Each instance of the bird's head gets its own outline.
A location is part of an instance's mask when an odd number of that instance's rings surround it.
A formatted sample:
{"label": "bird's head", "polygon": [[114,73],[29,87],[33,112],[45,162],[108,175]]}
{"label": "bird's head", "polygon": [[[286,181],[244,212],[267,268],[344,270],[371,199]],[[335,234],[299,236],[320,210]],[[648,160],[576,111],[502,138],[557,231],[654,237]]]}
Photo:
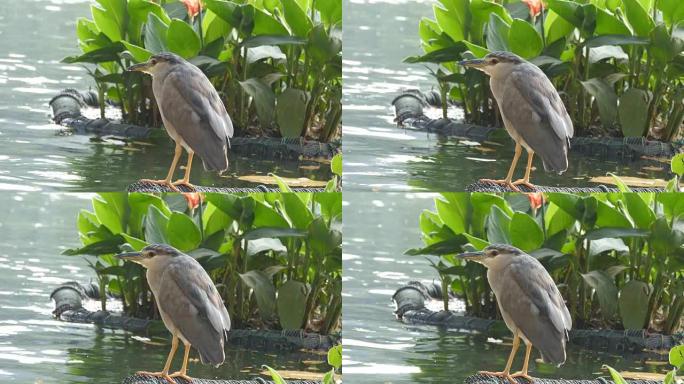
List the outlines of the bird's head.
{"label": "bird's head", "polygon": [[477,262],[487,267],[494,265],[500,262],[506,261],[523,254],[521,250],[511,245],[499,244],[493,244],[488,246],[481,251],[463,253],[458,255],[458,257],[465,260]]}
{"label": "bird's head", "polygon": [[484,72],[490,76],[502,72],[507,72],[514,66],[518,64],[525,63],[523,59],[514,53],[501,51],[495,51],[486,55],[483,59],[465,60],[458,63],[463,66],[477,69]]}
{"label": "bird's head", "polygon": [[167,72],[176,65],[182,64],[186,61],[176,54],[165,52],[163,53],[155,54],[146,62],[130,66],[127,70],[130,71],[144,72],[153,76],[158,74]]}
{"label": "bird's head", "polygon": [[145,247],[139,252],[131,252],[119,254],[116,256],[120,259],[134,262],[142,265],[147,268],[156,263],[166,260],[181,254],[176,248],[163,244],[153,244]]}

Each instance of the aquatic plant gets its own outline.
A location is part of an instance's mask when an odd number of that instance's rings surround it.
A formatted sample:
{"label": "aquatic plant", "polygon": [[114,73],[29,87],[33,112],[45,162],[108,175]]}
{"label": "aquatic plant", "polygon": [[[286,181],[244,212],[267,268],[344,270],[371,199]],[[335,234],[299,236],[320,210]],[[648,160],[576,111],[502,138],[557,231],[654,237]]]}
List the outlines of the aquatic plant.
{"label": "aquatic plant", "polygon": [[142,75],[124,71],[129,65],[146,61],[154,54],[165,51],[174,52],[201,68],[217,89],[237,127],[239,135],[253,135],[289,137],[311,137],[327,142],[339,136],[341,124],[341,3],[337,0],[319,0],[312,2],[285,0],[258,2],[211,0],[196,2],[133,0],[97,0],[98,5],[91,5],[92,19],[80,18],[77,23],[77,34],[83,55],[64,58],[64,62],[95,64],[95,68],[89,71],[95,80],[102,109],[106,100],[121,105],[124,120],[138,124],[159,125],[160,121],[151,90],[151,82]]}
{"label": "aquatic plant", "polygon": [[487,283],[485,268],[475,263],[463,263],[454,254],[471,250],[480,250],[492,243],[512,244],[540,260],[557,282],[577,328],[596,326],[630,329],[654,329],[668,334],[684,328],[684,197],[677,193],[624,193],[579,194],[557,193],[522,194],[446,193],[435,199],[435,211],[425,210],[420,217],[420,226],[425,247],[407,250],[407,255],[435,255],[440,257],[432,262],[445,286],[464,299],[468,314],[491,318],[497,315],[495,299]]}
{"label": "aquatic plant", "polygon": [[87,258],[98,277],[101,288],[121,297],[126,314],[149,318],[154,316],[155,310],[143,270],[139,265],[118,261],[114,255],[123,251],[139,250],[151,243],[169,244],[197,259],[212,277],[229,310],[233,323],[238,327],[260,324],[266,327],[288,329],[311,329],[325,334],[338,329],[341,313],[341,195],[337,193],[277,193],[242,195],[216,194],[185,194],[103,193],[92,199],[93,211],[81,210],[77,219],[78,233],[84,247],[66,250],[63,254],[95,256]]}
{"label": "aquatic plant", "polygon": [[[335,375],[342,367],[342,345],[336,345],[328,350],[327,355],[327,363],[333,368],[324,375],[322,382],[324,384],[336,384]],[[276,370],[266,365],[262,366],[268,371],[272,379],[275,384],[285,384],[286,382],[280,373]],[[665,384],[671,384],[670,382]]]}
{"label": "aquatic plant", "polygon": [[[684,345],[674,346],[670,351],[668,357],[669,363],[674,367],[665,376],[663,383],[666,384],[676,384],[681,381],[677,377],[678,371],[684,370]],[[610,366],[604,364],[603,368],[608,370],[614,383],[619,384],[627,384],[627,382],[619,372]]]}
{"label": "aquatic plant", "polygon": [[528,4],[516,1],[497,2],[485,0],[441,0],[433,6],[435,19],[423,18],[418,25],[424,55],[407,57],[405,61],[411,63],[436,63],[445,75],[439,76],[440,88],[449,91],[449,96],[463,105],[466,120],[480,124],[500,124],[495,102],[489,90],[487,76],[474,69],[465,70],[456,64],[460,60],[482,57],[494,50],[511,51],[539,66],[552,80],[563,98],[578,135],[647,136],[664,140],[672,140],[679,137],[684,115],[684,5],[678,0],[641,1],[635,0],[589,2],[573,0],[547,0],[543,9],[528,9]]}

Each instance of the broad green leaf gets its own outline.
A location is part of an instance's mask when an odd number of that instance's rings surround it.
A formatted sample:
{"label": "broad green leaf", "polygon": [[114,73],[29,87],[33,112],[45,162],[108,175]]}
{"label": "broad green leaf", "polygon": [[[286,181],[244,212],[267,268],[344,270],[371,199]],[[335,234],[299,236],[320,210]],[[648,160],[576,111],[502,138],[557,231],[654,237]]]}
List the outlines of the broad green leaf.
{"label": "broad green leaf", "polygon": [[595,225],[598,227],[619,227],[630,228],[633,226],[628,219],[618,209],[613,207],[602,201],[597,201],[597,219]]}
{"label": "broad green leaf", "polygon": [[129,52],[130,52],[136,63],[140,63],[145,62],[153,55],[153,53],[144,48],[134,45],[126,41],[121,41]]}
{"label": "broad green leaf", "polygon": [[343,168],[342,153],[339,153],[334,156],[333,157],[331,161],[331,171],[336,175],[341,177],[343,172]]}
{"label": "broad green leaf", "polygon": [[170,51],[177,54],[185,59],[189,59],[196,56],[200,52],[201,46],[200,38],[191,26],[182,20],[177,19],[173,19],[169,25],[167,32],[166,39],[167,46]]}
{"label": "broad green leaf", "polygon": [[275,227],[290,228],[289,223],[274,209],[261,202],[255,201],[254,214],[254,219],[253,226],[258,228],[259,227]]}
{"label": "broad green leaf", "polygon": [[314,3],[314,7],[320,12],[321,20],[329,27],[337,24],[341,24],[342,20],[342,2],[338,0],[316,0]]}
{"label": "broad green leaf", "polygon": [[119,60],[119,53],[124,50],[124,45],[120,43],[109,43],[107,46],[89,51],[79,56],[70,56],[62,59],[62,62],[70,64],[77,63],[87,63],[100,64],[108,62],[113,62]]}
{"label": "broad green leaf", "polygon": [[274,120],[276,98],[272,89],[261,80],[256,78],[252,78],[239,82],[242,88],[251,96],[256,107],[257,114],[261,126],[265,128],[270,126]]}
{"label": "broad green leaf", "polygon": [[203,37],[206,44],[216,41],[218,39],[228,35],[232,28],[225,20],[219,17],[213,12],[208,9],[205,12],[203,19],[202,28],[204,36]]}
{"label": "broad green leaf", "polygon": [[170,241],[170,245],[184,252],[187,252],[197,248],[201,242],[201,237],[200,230],[189,216],[179,212],[173,212],[169,218],[166,231],[167,237]]}
{"label": "broad green leaf", "polygon": [[143,249],[145,246],[149,245],[146,241],[136,238],[125,233],[121,233],[126,243],[128,243],[135,251],[139,251]]}
{"label": "broad green leaf", "polygon": [[154,205],[149,205],[147,215],[145,216],[144,223],[145,241],[151,244],[169,244],[168,237],[166,232],[168,226],[169,218]]}
{"label": "broad green leaf", "polygon": [[495,244],[511,244],[510,226],[511,218],[502,209],[495,205],[491,207],[490,215],[487,218],[486,228],[487,230],[487,238],[490,243]]}
{"label": "broad green leaf", "polygon": [[662,11],[663,18],[667,24],[668,27],[678,23],[680,21],[684,20],[684,3],[680,0],[659,0],[656,2],[658,9]]}
{"label": "broad green leaf", "polygon": [[618,291],[614,281],[605,271],[595,270],[581,275],[584,280],[595,292],[599,302],[602,317],[607,321],[609,321],[613,318],[617,311]]}
{"label": "broad green leaf", "polygon": [[152,12],[148,16],[148,20],[145,26],[145,39],[144,37],[145,48],[151,52],[158,53],[168,51],[166,39],[168,28],[167,24]]}
{"label": "broad green leaf", "polygon": [[654,27],[654,23],[649,14],[638,0],[622,0],[626,16],[636,35],[644,37],[648,37],[651,31]]}
{"label": "broad green leaf", "polygon": [[684,345],[679,345],[674,347],[670,350],[669,357],[669,363],[673,366],[679,370],[684,370]]}
{"label": "broad green leaf", "polygon": [[624,137],[642,137],[648,128],[648,112],[651,98],[649,92],[635,88],[630,88],[619,97],[618,114]]}
{"label": "broad green leaf", "polygon": [[328,364],[336,369],[341,369],[342,365],[342,345],[335,345],[334,347],[330,348],[327,354],[327,358]]}
{"label": "broad green leaf", "polygon": [[[469,40],[474,44],[479,45],[483,44],[483,35],[484,25],[489,22],[490,14],[495,13],[503,19],[507,24],[511,24],[513,20],[507,10],[502,5],[492,1],[486,0],[472,0],[470,3],[470,25],[469,29],[471,37]],[[465,20],[460,24],[466,27],[467,25],[467,18],[466,13],[462,13]],[[453,17],[453,13],[449,14]],[[441,21],[439,26],[442,26]]]}
{"label": "broad green leaf", "polygon": [[544,241],[544,235],[542,230],[535,220],[530,216],[521,212],[515,212],[510,221],[509,229],[511,244],[526,252],[530,252],[541,247]]}
{"label": "broad green leaf", "polygon": [[91,11],[93,19],[99,30],[105,34],[112,42],[119,42],[122,38],[122,30],[115,17],[110,13],[95,5],[91,5]]}
{"label": "broad green leaf", "polygon": [[653,211],[640,195],[636,193],[624,193],[624,201],[628,212],[635,224],[636,228],[649,229],[657,217]]}
{"label": "broad green leaf", "polygon": [[584,88],[595,100],[599,110],[599,114],[601,118],[601,124],[605,127],[610,128],[617,122],[617,96],[612,88],[607,84],[605,80],[597,78],[593,78],[586,81],[580,81]]}
{"label": "broad green leaf", "polygon": [[455,196],[457,200],[451,201],[446,201],[439,198],[435,199],[435,206],[440,218],[442,222],[450,228],[454,233],[459,234],[466,232],[467,220],[467,206],[458,200],[468,199],[466,194],[459,194],[463,198],[459,198]]}
{"label": "broad green leaf", "polygon": [[548,8],[565,20],[574,26],[575,28],[582,29],[583,25],[583,19],[580,4],[572,1],[560,0],[547,0]]}
{"label": "broad green leaf", "polygon": [[276,101],[276,120],[282,137],[296,138],[301,136],[305,130],[306,118],[306,110],[308,102],[308,96],[307,92],[299,89],[292,88],[288,88],[277,96]]}
{"label": "broad green leaf", "polygon": [[620,375],[621,374],[611,367],[607,365],[603,365],[603,368],[608,369],[612,379],[613,379],[614,384],[628,384],[624,378]]}
{"label": "broad green leaf", "polygon": [[304,10],[299,5],[295,0],[281,0],[283,6],[282,8],[284,15],[284,17],[293,34],[300,37],[307,37],[313,26],[311,21]]}
{"label": "broad green leaf", "polygon": [[129,17],[127,30],[129,35],[128,38],[128,42],[132,44],[139,45],[142,43],[141,38],[142,30],[143,26],[148,19],[148,16],[151,12],[161,19],[165,24],[169,24],[171,21],[166,13],[159,4],[148,0],[128,0],[128,13]]}
{"label": "broad green leaf", "polygon": [[286,214],[290,219],[294,227],[300,229],[306,229],[314,218],[311,212],[300,197],[298,193],[287,193],[282,195],[282,199]]}
{"label": "broad green leaf", "polygon": [[500,51],[509,51],[509,45],[508,43],[510,27],[502,18],[495,13],[491,13],[487,28],[486,45],[489,50]]}
{"label": "broad green leaf", "polygon": [[342,238],[340,232],[330,228],[322,217],[316,217],[309,226],[308,230],[309,232],[307,242],[307,247],[308,245],[315,256],[322,257],[329,255],[339,247],[341,246]]}
{"label": "broad green leaf", "polygon": [[262,367],[266,368],[269,372],[274,383],[275,384],[287,384],[280,374],[275,370],[267,365],[263,365]]}
{"label": "broad green leaf", "polygon": [[552,10],[549,9],[546,16],[544,23],[544,29],[546,41],[548,45],[561,39],[564,38],[574,30],[574,26],[569,22],[560,16]]}
{"label": "broad green leaf", "polygon": [[303,328],[306,315],[306,306],[309,289],[307,284],[293,280],[288,280],[278,289],[277,306],[278,315],[281,327],[285,330],[298,330]]}
{"label": "broad green leaf", "polygon": [[[258,9],[254,9],[254,29],[250,32],[254,35],[289,35],[287,29],[276,19],[272,16]],[[305,37],[305,35],[299,37]]]}
{"label": "broad green leaf", "polygon": [[253,291],[259,310],[260,317],[265,321],[270,321],[273,317],[275,313],[276,301],[276,292],[271,278],[265,273],[259,270],[252,270],[239,275],[242,281]]}
{"label": "broad green leaf", "polygon": [[441,29],[445,33],[454,41],[457,42],[462,40],[465,38],[464,31],[464,27],[452,13],[438,5],[433,5],[433,10],[435,18]]}
{"label": "broad green leaf", "polygon": [[509,32],[508,41],[511,51],[526,59],[530,59],[537,56],[541,53],[543,46],[541,37],[532,25],[527,22],[520,19],[514,19]]}
{"label": "broad green leaf", "polygon": [[671,163],[671,171],[681,177],[684,175],[684,153],[679,153],[672,158]]}
{"label": "broad green leaf", "polygon": [[231,1],[219,0],[203,0],[204,3],[207,9],[208,9],[229,24],[232,28],[238,28],[241,18],[239,10],[240,10],[239,5]]}
{"label": "broad green leaf", "polygon": [[625,329],[634,329],[639,330],[647,328],[648,309],[651,290],[648,284],[637,280],[631,280],[624,285],[620,291],[619,304],[620,315]]}
{"label": "broad green leaf", "polygon": [[100,197],[92,198],[92,204],[94,212],[99,222],[107,228],[112,234],[117,235],[123,231],[122,218],[117,211],[116,207],[110,204]]}
{"label": "broad green leaf", "polygon": [[604,10],[597,8],[596,11],[596,27],[594,31],[594,35],[631,35],[631,31],[627,27],[620,19]]}

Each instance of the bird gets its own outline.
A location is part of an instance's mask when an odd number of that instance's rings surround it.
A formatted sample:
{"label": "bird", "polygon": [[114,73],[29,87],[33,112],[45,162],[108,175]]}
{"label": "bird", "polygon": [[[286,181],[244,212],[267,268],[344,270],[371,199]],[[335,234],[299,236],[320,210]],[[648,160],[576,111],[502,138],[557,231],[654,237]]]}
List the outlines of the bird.
{"label": "bird", "polygon": [[[458,258],[479,263],[487,267],[487,279],[496,297],[501,314],[507,327],[514,335],[513,346],[504,370],[500,372],[480,371],[480,373],[506,378],[510,383],[516,384],[515,377],[523,377],[533,382],[533,378],[528,374],[529,359],[533,346],[540,350],[543,361],[560,366],[566,361],[566,345],[572,325],[572,319],[563,299],[551,276],[537,259],[527,254],[514,246],[501,244],[491,244],[481,251],[461,253]],[[522,371],[512,374],[510,372],[512,363],[521,340],[527,345]]]}
{"label": "bird", "polygon": [[[520,191],[517,185],[524,185],[533,190],[537,189],[530,181],[530,175],[535,152],[541,158],[546,171],[561,174],[568,169],[568,152],[574,132],[573,123],[556,89],[546,75],[537,66],[510,52],[495,51],[487,54],[483,59],[466,60],[458,62],[461,66],[478,69],[490,76],[489,84],[500,111],[505,129],[516,143],[514,156],[506,178],[502,180],[483,179],[479,181],[504,185],[515,191]],[[527,151],[527,163],[524,178],[512,182],[513,175],[523,148]]]}
{"label": "bird", "polygon": [[[194,153],[202,159],[205,170],[223,173],[228,169],[227,151],[234,133],[232,122],[218,93],[204,73],[197,67],[176,54],[164,52],[154,55],[146,62],[130,66],[127,70],[131,72],[143,72],[152,76],[152,88],[165,129],[175,143],[174,157],[166,178],[162,180],[143,179],[140,181],[169,186],[173,191],[178,191],[177,185],[183,185],[195,189],[189,181]],[[189,154],[184,177],[176,182],[171,181],[183,149]]]}
{"label": "bird", "polygon": [[[136,374],[160,377],[171,383],[175,383],[173,377],[178,377],[191,381],[191,377],[187,375],[187,366],[191,346],[195,348],[199,353],[202,364],[221,365],[225,359],[224,345],[231,327],[230,316],[217,290],[208,274],[195,259],[166,244],[153,244],[145,247],[140,251],[117,254],[118,259],[138,263],[147,269],[146,277],[164,324],[173,336],[171,348],[163,370],[159,372],[151,372],[141,371]],[[179,339],[184,343],[184,357],[181,370],[171,374],[169,372],[172,360],[178,347]]]}

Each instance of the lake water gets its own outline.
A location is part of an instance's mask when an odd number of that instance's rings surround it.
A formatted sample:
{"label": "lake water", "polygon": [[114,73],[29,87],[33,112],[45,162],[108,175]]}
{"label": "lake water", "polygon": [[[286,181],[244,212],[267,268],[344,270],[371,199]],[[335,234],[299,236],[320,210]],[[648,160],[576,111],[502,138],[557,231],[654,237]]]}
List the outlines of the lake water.
{"label": "lake water", "polygon": [[[357,190],[406,191],[463,191],[466,186],[481,178],[503,179],[508,170],[515,146],[491,146],[455,138],[443,138],[418,131],[396,127],[391,101],[405,89],[430,90],[437,85],[428,71],[422,64],[406,64],[401,61],[408,56],[422,54],[418,32],[418,21],[423,17],[433,18],[432,5],[438,3],[428,0],[344,0],[344,108],[343,123],[345,164],[343,177],[345,191]],[[540,161],[535,162],[538,169],[532,176],[533,184],[557,186],[579,186],[596,185],[587,181],[592,177],[605,175],[610,172],[620,175],[647,178],[668,178],[669,165],[651,161],[623,162],[571,153],[569,170],[562,176],[544,174]],[[516,177],[522,178],[526,157],[519,162]]]}
{"label": "lake water", "polygon": [[[173,145],[170,138],[155,146],[139,144],[124,145],[119,140],[93,141],[90,136],[81,135],[65,136],[59,134],[63,128],[50,122],[48,101],[61,90],[68,88],[85,90],[95,86],[84,67],[60,63],[61,58],[79,54],[75,28],[78,17],[90,17],[90,0],[25,0],[17,1],[1,0],[0,5],[0,163],[0,190],[33,191],[122,191],[131,183],[141,178],[165,178],[173,156]],[[199,158],[195,160],[192,181],[197,184],[230,187],[255,186],[237,177],[248,175],[266,175],[272,172],[285,177],[305,177],[316,180],[328,180],[331,175],[328,165],[312,162],[264,160],[230,154],[230,169],[221,177],[203,171]],[[179,168],[176,177],[180,178],[182,174]],[[185,164],[185,154],[180,163]]]}
{"label": "lake water", "polygon": [[[2,192],[0,196],[0,329],[0,383],[116,383],[138,370],[161,371],[170,348],[170,340],[158,338],[149,339],[127,332],[102,328],[89,324],[67,323],[54,319],[51,313],[54,307],[49,297],[53,289],[67,281],[90,282],[95,276],[83,257],[62,256],[61,252],[68,248],[80,246],[76,228],[76,218],[80,209],[90,209],[90,195],[23,193]],[[323,355],[290,354],[239,349],[230,346],[226,347],[226,363],[218,368],[200,365],[196,351],[192,351],[189,372],[190,376],[206,378],[243,379],[252,378],[262,371],[261,365],[266,364],[279,370],[321,372],[328,368]],[[177,353],[172,370],[180,369],[182,353]]]}
{"label": "lake water", "polygon": [[[424,209],[434,210],[433,194],[415,193],[400,194],[344,192],[344,225],[345,229],[343,265],[344,381],[356,384],[373,383],[461,383],[463,379],[479,370],[499,371],[503,369],[510,352],[512,337],[500,340],[428,326],[406,325],[395,318],[391,297],[398,288],[412,280],[431,282],[439,278],[424,257],[403,256],[404,250],[422,246],[418,217]],[[592,351],[569,345],[567,362],[560,368],[530,361],[530,375],[537,377],[587,379],[608,374],[600,371],[603,364],[608,364],[621,371],[656,371],[664,369],[662,365],[647,364],[638,357]],[[524,354],[521,348],[514,363],[515,371],[521,368]],[[540,358],[536,349],[531,356]]]}

